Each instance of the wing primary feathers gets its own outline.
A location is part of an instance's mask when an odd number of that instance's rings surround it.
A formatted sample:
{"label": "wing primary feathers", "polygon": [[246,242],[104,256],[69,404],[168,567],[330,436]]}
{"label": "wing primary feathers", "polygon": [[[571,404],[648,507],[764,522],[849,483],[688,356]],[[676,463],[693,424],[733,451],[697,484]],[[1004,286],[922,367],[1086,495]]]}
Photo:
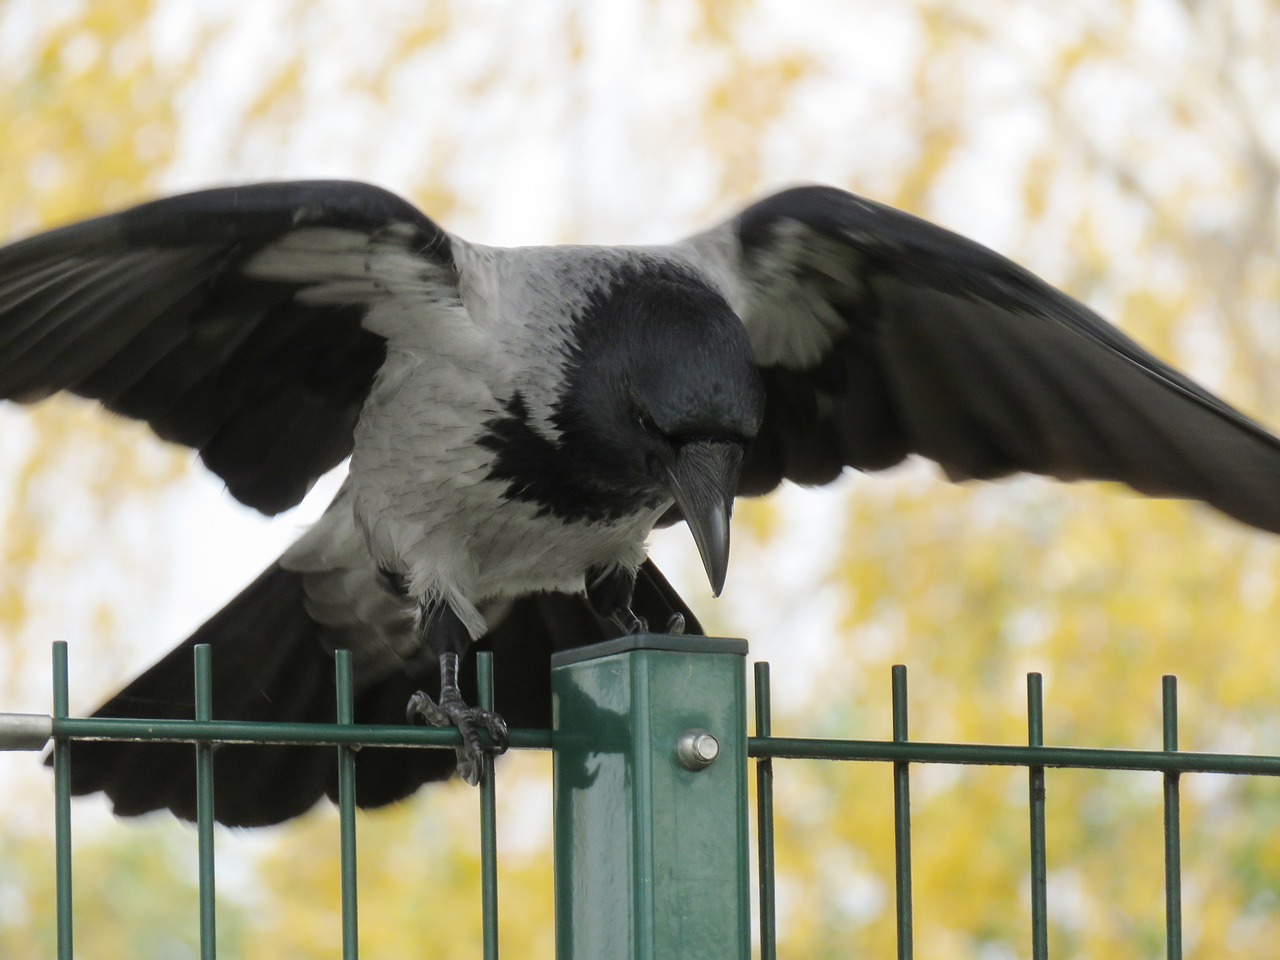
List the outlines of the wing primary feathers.
{"label": "wing primary feathers", "polygon": [[167,198],[37,235],[0,249],[0,397],[30,402],[64,389],[101,400],[115,412],[147,421],[162,438],[195,447],[238,499],[271,514],[294,505],[317,479],[351,453],[353,427],[385,356],[385,334],[364,327],[372,304],[394,301],[426,323],[457,302],[450,237],[409,203],[386,191],[360,183],[317,181],[220,188]]}
{"label": "wing primary feathers", "polygon": [[[12,302],[5,302],[0,306],[7,318],[0,345],[10,356],[16,357],[42,339],[51,336],[68,320],[74,318],[77,308],[88,300],[90,307],[94,299],[103,296],[103,281],[113,277],[122,269],[127,269],[131,260],[136,261],[136,257],[125,257],[119,262],[77,264],[72,270],[61,273],[52,281]],[[58,307],[71,307],[60,313]],[[10,316],[19,318],[16,322]]]}
{"label": "wing primary feathers", "polygon": [[[57,325],[41,324],[37,318],[24,342],[11,345],[29,371],[24,379],[16,380],[10,388],[18,395],[32,391],[48,391],[51,384],[67,383],[80,388],[85,374],[100,371],[141,332],[190,293],[203,280],[191,281],[189,269],[200,264],[208,255],[202,252],[181,251],[157,256],[138,255],[125,262],[103,268],[100,275],[85,280],[98,288],[80,295],[70,294]],[[48,313],[56,312],[59,304],[42,305]]]}
{"label": "wing primary feathers", "polygon": [[[829,187],[800,187],[764,199],[718,229],[688,242],[739,295],[738,307],[766,377],[769,405],[760,448],[750,452],[743,475],[746,490],[762,493],[776,478],[809,479],[816,465],[886,466],[913,451],[937,460],[953,478],[990,478],[1019,471],[1124,482],[1143,493],[1198,498],[1251,525],[1280,532],[1280,438],[1154,356],[1081,304],[986,247],[905,213]],[[834,388],[827,372],[836,355],[845,356],[850,374],[846,386]],[[814,425],[838,417],[833,434]],[[829,310],[838,314],[841,329],[829,329]]]}

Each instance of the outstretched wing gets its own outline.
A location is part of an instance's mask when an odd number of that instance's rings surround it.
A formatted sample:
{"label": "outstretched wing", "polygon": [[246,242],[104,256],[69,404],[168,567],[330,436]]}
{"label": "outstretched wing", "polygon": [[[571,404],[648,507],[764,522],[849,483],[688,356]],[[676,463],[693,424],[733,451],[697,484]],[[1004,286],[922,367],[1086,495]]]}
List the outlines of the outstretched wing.
{"label": "outstretched wing", "polygon": [[767,389],[766,419],[743,468],[741,493],[764,493],[785,478],[808,484],[829,482],[847,465],[868,470],[889,467],[913,452],[934,459],[952,479],[988,479],[1023,471],[1066,479],[1118,480],[1147,495],[1199,499],[1248,524],[1280,533],[1280,440],[1142,348],[1087,308],[993,251],[925,221],[834,188],[802,186],[750,205],[730,222],[687,241],[726,292],[748,331]]}
{"label": "outstretched wing", "polygon": [[160,437],[195,448],[239,500],[271,515],[299,502],[316,479],[351,453],[353,425],[386,352],[385,339],[361,325],[373,305],[397,296],[425,304],[456,297],[450,238],[411,204],[384,190],[355,182],[315,181],[222,188],[173,197],[41,234],[0,249],[0,397],[29,402],[63,389],[98,400],[116,413],[147,421]]}

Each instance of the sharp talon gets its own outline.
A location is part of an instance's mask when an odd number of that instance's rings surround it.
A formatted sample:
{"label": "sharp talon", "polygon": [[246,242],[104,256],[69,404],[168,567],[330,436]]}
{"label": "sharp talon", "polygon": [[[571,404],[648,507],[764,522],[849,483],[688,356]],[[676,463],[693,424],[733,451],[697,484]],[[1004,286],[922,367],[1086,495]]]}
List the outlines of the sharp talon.
{"label": "sharp talon", "polygon": [[448,714],[444,711],[424,691],[417,691],[410,698],[406,707],[406,721],[412,725],[419,721],[428,726],[449,726],[453,724]]}
{"label": "sharp talon", "polygon": [[665,629],[666,633],[670,635],[683,635],[686,627],[685,619],[682,613],[675,611],[668,620]]}
{"label": "sharp talon", "polygon": [[482,727],[494,741],[494,753],[505,753],[509,746],[508,728],[503,718],[496,713],[468,705],[456,694],[451,698],[446,691],[439,704],[420,690],[409,698],[406,710],[407,719],[411,723],[420,720],[429,726],[440,727],[455,727],[461,734],[463,743],[455,748],[458,774],[469,784],[475,786],[479,783],[485,750],[479,734]]}
{"label": "sharp talon", "polygon": [[479,718],[493,741],[496,754],[500,755],[506,752],[509,747],[508,727],[504,719],[495,713],[478,709]]}
{"label": "sharp talon", "polygon": [[458,727],[462,731],[464,744],[456,749],[457,761],[456,767],[459,774],[470,786],[478,786],[483,768],[483,749],[480,743],[478,735],[474,726],[469,725],[465,727]]}
{"label": "sharp talon", "polygon": [[627,628],[627,635],[631,636],[645,634],[649,633],[649,626],[647,620],[644,618],[636,616]]}

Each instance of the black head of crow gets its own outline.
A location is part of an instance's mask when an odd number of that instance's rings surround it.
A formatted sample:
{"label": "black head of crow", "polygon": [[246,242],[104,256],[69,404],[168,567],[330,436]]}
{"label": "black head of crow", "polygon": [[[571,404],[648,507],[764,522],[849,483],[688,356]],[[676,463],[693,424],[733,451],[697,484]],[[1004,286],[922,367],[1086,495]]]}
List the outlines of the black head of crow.
{"label": "black head of crow", "polygon": [[[848,468],[880,470],[915,454],[935,461],[953,481],[1021,473],[1120,481],[1145,494],[1198,499],[1247,524],[1280,533],[1280,440],[1136,344],[1090,310],[994,252],[922,220],[831,187],[800,187],[761,200],[715,228],[666,246],[500,249],[464,242],[386,190],[344,181],[240,186],[173,197],[42,234],[0,249],[0,397],[26,402],[66,389],[150,424],[161,438],[193,447],[240,501],[272,515],[297,503],[318,477],[350,457],[349,477],[322,518],[222,611],[100,709],[100,716],[191,717],[191,645],[213,644],[215,718],[330,722],[333,718],[332,650],[353,650],[356,721],[388,724],[412,716],[461,728],[465,745],[453,754],[365,748],[357,772],[360,805],[383,805],[456,771],[475,779],[484,729],[501,742],[506,728],[498,714],[476,709],[469,657],[478,643],[494,649],[497,710],[520,727],[549,725],[548,654],[655,622],[700,632],[696,619],[644,554],[653,525],[683,518],[692,530],[714,591],[724,586],[731,501],[792,482],[824,484]],[[328,749],[226,746],[217,752],[217,819],[230,824],[270,824],[302,812],[333,787]],[[194,791],[184,745],[74,743],[73,791],[105,791],[121,815],[163,808],[194,816]]]}
{"label": "black head of crow", "polygon": [[723,589],[729,554],[729,522],[745,450],[758,431],[765,410],[763,385],[743,325],[719,292],[689,272],[652,267],[621,272],[593,296],[575,319],[573,358],[554,420],[563,441],[556,458],[571,469],[581,469],[602,506],[614,512],[639,511],[672,502],[690,528],[715,596]]}

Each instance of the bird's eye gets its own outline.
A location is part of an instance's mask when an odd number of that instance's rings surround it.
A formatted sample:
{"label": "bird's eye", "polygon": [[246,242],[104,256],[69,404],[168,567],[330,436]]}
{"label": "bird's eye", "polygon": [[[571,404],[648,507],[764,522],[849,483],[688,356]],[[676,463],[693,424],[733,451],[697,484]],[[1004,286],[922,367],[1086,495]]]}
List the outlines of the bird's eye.
{"label": "bird's eye", "polygon": [[637,408],[635,412],[636,421],[641,429],[646,432],[652,434],[657,434],[659,431],[656,424],[650,415],[642,409]]}

